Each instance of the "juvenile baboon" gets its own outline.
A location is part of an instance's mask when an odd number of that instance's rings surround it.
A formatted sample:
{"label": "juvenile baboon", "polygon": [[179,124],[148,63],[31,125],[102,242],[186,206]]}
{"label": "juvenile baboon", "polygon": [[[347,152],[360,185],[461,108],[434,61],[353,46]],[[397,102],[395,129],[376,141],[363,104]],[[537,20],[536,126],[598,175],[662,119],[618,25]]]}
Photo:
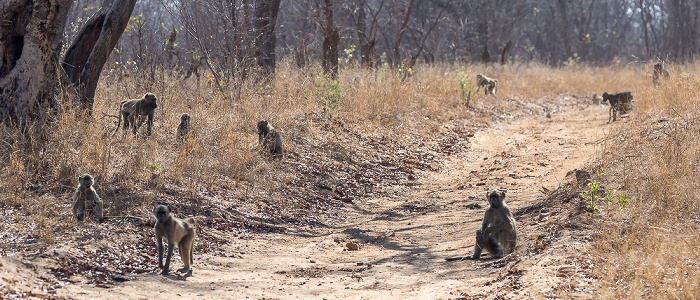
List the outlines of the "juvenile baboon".
{"label": "juvenile baboon", "polygon": [[631,107],[631,103],[634,99],[630,91],[613,94],[603,93],[603,102],[608,101],[610,105],[609,115],[609,119],[608,123],[616,121],[617,111],[620,111],[621,115],[625,114],[629,111]]}
{"label": "juvenile baboon", "polygon": [[668,79],[670,75],[668,71],[666,70],[665,65],[663,62],[658,62],[653,65],[653,82],[654,86],[657,86],[662,78],[663,76],[663,79]]}
{"label": "juvenile baboon", "polygon": [[[193,217],[182,219],[172,216],[170,205],[158,205],[153,208],[153,213],[157,221],[154,228],[158,253],[158,265],[162,270],[161,275],[168,275],[170,264],[175,244],[178,245],[179,252],[185,266],[177,271],[188,276],[192,274],[193,254],[193,245],[196,234],[196,223]],[[163,238],[167,239],[168,245],[168,251],[165,264],[163,266]]]}
{"label": "juvenile baboon", "polygon": [[485,95],[488,95],[490,93],[495,96],[498,83],[498,80],[487,77],[482,74],[478,74],[476,75],[477,81],[477,92],[476,90],[477,94],[478,92],[482,86],[485,88]]}
{"label": "juvenile baboon", "polygon": [[505,191],[494,190],[487,193],[487,198],[489,205],[485,213],[481,228],[476,233],[476,242],[472,256],[447,258],[448,261],[466,259],[479,259],[483,250],[485,250],[496,258],[502,257],[514,251],[516,244],[517,233],[516,228],[516,223],[508,207],[504,201],[505,195]]}
{"label": "juvenile baboon", "polygon": [[118,125],[113,135],[117,132],[121,124],[122,120],[124,121],[123,130],[127,130],[130,125],[135,136],[137,130],[143,123],[145,118],[147,118],[147,135],[151,136],[155,108],[157,108],[157,99],[155,95],[151,93],[146,93],[143,98],[137,99],[130,99],[121,101],[119,112],[119,120]]}
{"label": "juvenile baboon", "polygon": [[92,220],[99,221],[103,218],[103,203],[92,186],[94,182],[94,180],[92,176],[88,174],[84,174],[78,178],[79,185],[76,189],[72,199],[73,201],[73,214],[79,222],[83,221],[85,214],[92,215]]}
{"label": "juvenile baboon", "polygon": [[276,157],[280,157],[283,153],[282,143],[281,139],[281,135],[265,120],[258,122],[257,127],[258,134],[259,138],[259,144],[258,146],[267,151],[272,155]]}
{"label": "juvenile baboon", "polygon": [[181,119],[180,123],[177,128],[176,135],[176,140],[179,142],[183,141],[189,133],[190,129],[190,116],[188,113],[184,113],[181,115]]}

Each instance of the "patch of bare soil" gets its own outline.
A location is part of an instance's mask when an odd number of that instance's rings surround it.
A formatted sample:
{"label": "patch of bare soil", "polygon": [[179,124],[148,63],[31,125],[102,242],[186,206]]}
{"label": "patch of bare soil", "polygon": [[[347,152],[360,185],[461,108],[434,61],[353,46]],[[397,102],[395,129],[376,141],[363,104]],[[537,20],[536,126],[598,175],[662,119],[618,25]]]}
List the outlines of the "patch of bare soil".
{"label": "patch of bare soil", "polygon": [[[265,212],[253,217],[231,209],[223,202],[197,220],[203,225],[197,236],[193,277],[158,275],[151,225],[117,220],[98,224],[88,224],[51,248],[34,250],[23,240],[5,248],[0,263],[0,297],[60,299],[170,299],[174,297],[205,299],[307,299],[336,298],[397,299],[412,298],[439,299],[562,298],[595,298],[596,288],[588,255],[592,232],[586,205],[577,195],[586,179],[570,171],[586,167],[601,150],[599,143],[612,125],[607,125],[607,109],[575,98],[562,98],[535,103],[511,100],[514,114],[494,112],[490,119],[498,120],[471,133],[453,121],[446,121],[443,130],[451,134],[427,146],[432,151],[421,152],[410,147],[392,146],[381,138],[357,135],[343,122],[331,122],[328,126],[347,137],[355,136],[361,148],[395,147],[363,158],[360,164],[356,153],[331,153],[333,161],[325,160],[316,152],[299,149],[292,154],[293,163],[281,163],[302,175],[280,190],[281,197],[311,204],[315,199],[330,198],[335,200],[331,206],[316,206],[306,214],[320,213],[323,208],[333,211],[321,225],[306,220],[301,210],[289,213],[289,220],[265,218]],[[446,257],[471,254],[475,234],[487,205],[484,194],[491,189],[507,189],[506,199],[518,223],[518,245],[514,254],[502,258],[445,262]],[[238,195],[228,201],[264,201]],[[175,254],[172,270],[180,267],[180,256]],[[223,187],[218,193],[226,197],[227,187]],[[365,198],[355,197],[361,193],[373,195]],[[312,193],[302,188],[313,184]],[[353,164],[332,163],[355,160]],[[367,191],[367,185],[378,189]]]}

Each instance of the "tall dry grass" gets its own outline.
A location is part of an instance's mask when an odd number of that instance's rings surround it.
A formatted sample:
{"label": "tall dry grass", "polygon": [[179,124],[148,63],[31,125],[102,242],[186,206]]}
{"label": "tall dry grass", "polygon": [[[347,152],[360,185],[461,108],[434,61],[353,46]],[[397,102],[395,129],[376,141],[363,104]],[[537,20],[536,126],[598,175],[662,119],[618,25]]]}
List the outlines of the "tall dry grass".
{"label": "tall dry grass", "polygon": [[[672,78],[657,89],[651,86],[651,66],[647,64],[603,67],[576,66],[553,68],[535,64],[518,64],[506,66],[460,65],[417,66],[413,75],[404,80],[386,67],[375,70],[345,67],[335,82],[322,78],[318,66],[299,69],[284,61],[271,82],[247,82],[224,96],[217,92],[207,78],[182,80],[163,74],[154,79],[139,75],[123,78],[105,73],[98,87],[93,117],[77,116],[69,109],[58,117],[47,140],[38,142],[9,128],[0,131],[0,198],[3,211],[19,212],[26,222],[18,222],[17,230],[27,230],[49,244],[53,241],[50,233],[70,229],[70,196],[78,175],[91,172],[97,179],[97,187],[103,198],[113,199],[108,209],[111,214],[142,214],[157,202],[166,183],[190,191],[194,200],[198,190],[224,184],[234,186],[242,182],[259,193],[273,195],[275,189],[291,182],[291,174],[251,150],[258,143],[254,126],[258,120],[267,119],[283,134],[287,151],[293,153],[300,149],[324,151],[323,145],[337,145],[345,143],[326,133],[314,119],[320,115],[338,117],[367,135],[391,133],[398,143],[403,135],[436,135],[440,123],[425,120],[463,119],[467,122],[482,122],[490,109],[513,109],[512,100],[527,101],[571,95],[589,97],[594,93],[632,91],[636,100],[634,117],[613,126],[617,131],[608,137],[604,159],[597,164],[604,167],[605,175],[599,178],[610,191],[633,199],[623,210],[600,202],[600,230],[595,242],[598,273],[605,298],[696,298],[699,293],[698,266],[698,193],[700,157],[698,110],[700,91],[699,65],[671,67]],[[119,100],[139,97],[150,90],[160,98],[153,136],[145,138],[119,133],[112,137],[116,119],[102,115],[116,113]],[[498,99],[472,93],[471,107],[465,106],[459,92],[459,72],[464,72],[472,83],[477,72],[500,79]],[[178,148],[173,140],[180,113],[191,113],[196,136]]]}
{"label": "tall dry grass", "polygon": [[601,179],[613,195],[621,194],[630,199],[629,205],[620,210],[610,207],[605,211],[596,243],[596,255],[598,259],[598,269],[605,298],[694,299],[700,297],[700,250],[699,227],[700,205],[697,200],[700,195],[700,124],[697,120],[699,116],[700,89],[698,73],[700,64],[685,66],[671,66],[671,79],[655,88],[642,78],[637,80],[641,89],[637,91],[636,117],[609,137],[606,156],[601,163],[606,173]]}

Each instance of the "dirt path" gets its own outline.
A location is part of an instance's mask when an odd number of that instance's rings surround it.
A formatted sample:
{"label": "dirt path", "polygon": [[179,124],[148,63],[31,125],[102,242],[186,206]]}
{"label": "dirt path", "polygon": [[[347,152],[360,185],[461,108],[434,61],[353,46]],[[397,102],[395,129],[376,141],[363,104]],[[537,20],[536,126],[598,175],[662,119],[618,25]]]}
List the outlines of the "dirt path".
{"label": "dirt path", "polygon": [[[599,106],[591,106],[585,110],[559,114],[547,119],[542,116],[496,124],[472,137],[470,151],[458,155],[444,165],[441,172],[421,174],[422,186],[408,197],[374,199],[354,207],[359,217],[344,226],[312,232],[291,229],[283,233],[261,234],[248,239],[236,238],[226,252],[228,257],[202,255],[196,258],[194,276],[184,279],[153,274],[137,276],[132,280],[107,289],[70,284],[59,290],[57,294],[73,298],[172,299],[173,295],[202,299],[318,299],[351,298],[374,299],[437,299],[469,297],[492,298],[505,295],[509,298],[525,298],[557,295],[560,286],[586,280],[577,278],[575,270],[562,276],[562,270],[570,268],[570,261],[577,253],[567,250],[570,245],[555,247],[539,255],[528,255],[528,239],[537,233],[529,220],[518,220],[519,246],[515,255],[499,260],[445,262],[444,257],[468,254],[471,250],[473,235],[480,223],[486,204],[484,197],[487,190],[499,188],[507,189],[507,201],[514,211],[531,205],[545,196],[540,191],[543,187],[554,191],[568,171],[581,167],[596,154],[596,143],[608,129],[605,110]],[[358,251],[345,251],[347,241],[360,246]],[[583,286],[579,292],[585,295],[592,290]],[[180,265],[180,257],[175,256],[175,267]]]}

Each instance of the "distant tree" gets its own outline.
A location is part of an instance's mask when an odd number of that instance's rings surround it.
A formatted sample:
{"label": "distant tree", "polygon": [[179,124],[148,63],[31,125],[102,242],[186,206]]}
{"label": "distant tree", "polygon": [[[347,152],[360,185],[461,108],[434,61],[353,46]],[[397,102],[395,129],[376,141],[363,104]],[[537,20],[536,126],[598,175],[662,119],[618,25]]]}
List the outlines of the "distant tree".
{"label": "distant tree", "polygon": [[275,29],[277,17],[280,6],[280,0],[258,0],[255,7],[253,25],[255,33],[254,46],[255,44],[255,55],[259,66],[263,72],[268,74],[274,72],[276,59],[275,51],[276,43],[276,36]]}
{"label": "distant tree", "polygon": [[60,82],[76,88],[79,98],[80,107],[91,114],[94,95],[101,71],[111,51],[124,30],[136,0],[119,1],[113,0],[105,0],[101,9],[83,28],[67,51],[62,67],[59,67],[59,55],[61,51],[64,28],[72,1],[68,0],[45,1],[41,0],[5,0],[0,5],[0,20],[14,20],[0,23],[0,121],[7,125],[18,125],[24,128],[47,121],[57,110],[57,94]]}
{"label": "distant tree", "polygon": [[84,110],[91,114],[94,101],[95,91],[104,65],[125,29],[137,0],[104,0],[101,8],[83,27],[67,51],[62,66],[71,82],[78,90],[80,104]]}

